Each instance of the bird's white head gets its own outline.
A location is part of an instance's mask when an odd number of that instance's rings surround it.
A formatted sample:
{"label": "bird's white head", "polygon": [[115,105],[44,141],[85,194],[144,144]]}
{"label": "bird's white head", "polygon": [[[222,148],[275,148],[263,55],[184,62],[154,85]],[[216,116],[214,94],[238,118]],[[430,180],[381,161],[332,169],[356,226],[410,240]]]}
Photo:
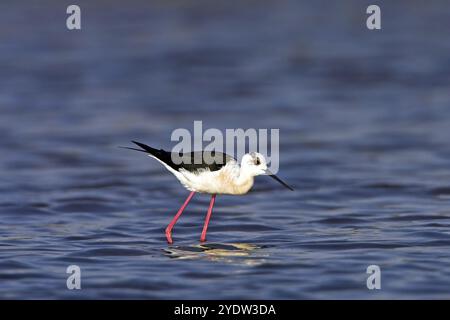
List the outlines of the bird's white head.
{"label": "bird's white head", "polygon": [[241,164],[241,174],[244,173],[249,175],[253,177],[261,175],[268,175],[274,179],[287,188],[293,191],[293,188],[288,185],[279,178],[274,174],[268,170],[267,165],[266,159],[262,154],[255,152],[250,153],[246,154],[242,157]]}
{"label": "bird's white head", "polygon": [[252,176],[265,175],[267,174],[267,165],[265,157],[261,154],[256,152],[246,153],[242,158],[241,163],[241,167],[244,171]]}

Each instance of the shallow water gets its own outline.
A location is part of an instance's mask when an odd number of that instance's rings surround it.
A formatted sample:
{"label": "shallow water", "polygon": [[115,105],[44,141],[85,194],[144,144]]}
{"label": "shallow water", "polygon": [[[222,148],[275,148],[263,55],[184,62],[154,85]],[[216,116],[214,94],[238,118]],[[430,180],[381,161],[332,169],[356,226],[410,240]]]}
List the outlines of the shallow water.
{"label": "shallow water", "polygon": [[[64,28],[65,6],[41,0],[37,6],[20,1],[0,5],[0,298],[239,299],[364,298],[450,298],[450,6],[448,2],[397,1],[393,4],[381,1],[383,30],[374,32],[365,29],[365,1],[299,3],[275,1],[210,4],[207,0],[168,3],[137,1],[126,7],[118,1],[107,6],[78,0],[83,12],[82,32],[69,32]],[[167,246],[163,230],[188,194],[158,163],[140,154],[116,148],[134,139],[159,147],[171,149],[170,134],[176,128],[192,129],[193,120],[202,120],[205,128],[280,128],[281,162],[279,176],[297,189],[292,193],[266,177],[258,177],[253,191],[244,197],[218,196],[205,245],[198,243],[209,197],[196,194],[174,229],[174,246]],[[82,290],[66,289],[66,267],[78,264],[82,273]],[[366,268],[374,264],[382,268],[382,290],[368,290]]]}

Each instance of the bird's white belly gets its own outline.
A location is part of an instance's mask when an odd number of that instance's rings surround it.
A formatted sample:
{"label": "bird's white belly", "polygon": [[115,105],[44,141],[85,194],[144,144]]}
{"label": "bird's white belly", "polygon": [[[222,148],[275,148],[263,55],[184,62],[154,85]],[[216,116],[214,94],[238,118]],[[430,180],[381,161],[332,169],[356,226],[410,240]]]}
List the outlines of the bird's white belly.
{"label": "bird's white belly", "polygon": [[177,177],[184,186],[189,190],[201,193],[218,194],[227,194],[238,195],[247,193],[253,185],[253,178],[250,178],[242,183],[237,183],[237,174],[235,169],[226,166],[220,170],[211,172],[212,171],[202,171],[198,173],[193,173],[186,171],[181,171]]}

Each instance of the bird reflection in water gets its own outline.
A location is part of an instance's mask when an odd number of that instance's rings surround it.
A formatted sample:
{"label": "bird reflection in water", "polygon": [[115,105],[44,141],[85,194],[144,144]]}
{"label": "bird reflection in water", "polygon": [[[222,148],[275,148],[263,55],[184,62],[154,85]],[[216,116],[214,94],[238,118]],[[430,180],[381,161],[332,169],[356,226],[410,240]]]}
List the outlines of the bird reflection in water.
{"label": "bird reflection in water", "polygon": [[264,258],[268,256],[268,254],[263,252],[264,246],[259,246],[247,243],[205,243],[189,246],[171,246],[166,249],[163,249],[164,253],[171,258],[178,259],[200,259],[249,265],[258,265],[265,262]]}

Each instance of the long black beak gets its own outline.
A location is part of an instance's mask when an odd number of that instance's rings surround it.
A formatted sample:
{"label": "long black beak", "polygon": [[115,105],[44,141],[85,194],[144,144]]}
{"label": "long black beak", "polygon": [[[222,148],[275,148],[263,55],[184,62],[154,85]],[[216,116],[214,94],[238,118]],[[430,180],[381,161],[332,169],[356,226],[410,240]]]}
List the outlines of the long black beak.
{"label": "long black beak", "polygon": [[288,185],[279,178],[274,174],[268,170],[266,170],[266,174],[270,176],[272,178],[277,181],[284,186],[292,191],[294,191],[294,189]]}

